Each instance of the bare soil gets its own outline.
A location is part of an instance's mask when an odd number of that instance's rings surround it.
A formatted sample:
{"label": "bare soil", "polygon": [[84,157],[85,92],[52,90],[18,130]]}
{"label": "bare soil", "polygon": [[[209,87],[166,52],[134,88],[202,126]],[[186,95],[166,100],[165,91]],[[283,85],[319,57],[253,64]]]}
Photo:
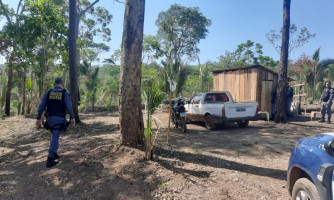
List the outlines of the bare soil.
{"label": "bare soil", "polygon": [[[118,126],[118,113],[103,113],[81,114],[82,123],[70,129],[61,136],[59,152],[61,162],[53,168],[46,169],[45,165],[50,136],[48,130],[34,128],[35,119],[21,116],[8,118],[0,121],[0,199],[134,199],[176,199],[194,199],[241,200],[278,199],[285,200],[290,198],[287,190],[286,173],[290,153],[299,139],[319,133],[332,131],[334,124],[320,124],[316,121],[310,121],[310,117],[300,116],[294,118],[285,124],[279,124],[263,121],[250,122],[249,127],[241,128],[234,124],[228,124],[213,131],[207,130],[203,124],[188,124],[188,133],[181,133],[180,129],[171,128],[169,145],[166,143],[167,131],[161,131],[158,136],[154,150],[155,159],[151,161],[144,161],[144,152],[140,147],[136,149],[120,146],[120,134]],[[163,122],[166,128],[168,121],[168,113],[159,111],[154,115]]]}

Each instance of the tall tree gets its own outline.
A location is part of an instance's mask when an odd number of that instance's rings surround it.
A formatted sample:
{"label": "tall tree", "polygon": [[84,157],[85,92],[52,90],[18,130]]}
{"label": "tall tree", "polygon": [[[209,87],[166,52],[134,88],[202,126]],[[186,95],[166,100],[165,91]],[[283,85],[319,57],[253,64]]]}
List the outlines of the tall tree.
{"label": "tall tree", "polygon": [[[200,9],[196,7],[192,8],[185,7],[175,4],[174,3],[167,11],[159,13],[158,19],[156,20],[156,24],[158,27],[158,37],[161,42],[161,47],[162,53],[166,59],[163,63],[166,69],[165,80],[169,77],[177,77],[178,86],[177,93],[182,89],[181,83],[185,82],[182,78],[185,78],[184,74],[180,74],[182,70],[181,69],[181,62],[183,57],[186,56],[191,59],[195,59],[199,51],[197,47],[200,40],[205,38],[208,32],[207,27],[211,24],[211,20],[206,18],[199,10]],[[166,82],[168,86],[168,82],[166,81]]]}
{"label": "tall tree", "polygon": [[70,91],[73,108],[74,114],[75,112],[75,117],[76,123],[80,123],[80,119],[78,113],[78,85],[77,72],[78,60],[76,59],[77,53],[77,46],[76,42],[78,33],[78,25],[79,21],[76,8],[76,0],[70,0],[69,3],[70,12],[69,13],[69,65],[70,87]]}
{"label": "tall tree", "polygon": [[[12,50],[10,55],[8,59],[7,87],[6,92],[5,111],[5,113],[8,117],[10,114],[10,107],[11,95],[13,80],[13,76],[14,62],[15,56],[16,44],[13,40],[12,45]],[[4,15],[6,15],[5,16],[7,20],[7,26],[12,27],[19,24],[19,21],[17,17],[13,18],[11,17],[15,14],[13,12],[8,9],[8,7],[3,4],[2,0],[0,0],[1,11],[0,13]],[[25,6],[21,4],[23,0],[20,0],[18,4],[18,5],[15,17],[20,15],[24,12],[25,8]]]}
{"label": "tall tree", "polygon": [[[80,53],[79,49],[77,45],[77,41],[79,36],[79,29],[80,21],[88,11],[91,14],[93,14],[93,8],[95,4],[99,2],[99,0],[96,0],[91,3],[87,0],[70,0],[70,20],[69,18],[70,23],[69,28],[69,63],[70,71],[69,69],[70,79],[70,91],[72,103],[76,121],[80,122],[78,111],[78,87],[77,68],[80,63]],[[110,30],[106,26],[111,21],[111,17],[105,9],[101,8],[97,8],[96,11],[98,16],[98,21],[103,22],[107,21],[107,23],[103,23],[101,30],[106,33],[110,35]],[[90,42],[91,46],[105,48],[105,46],[101,45],[96,45],[91,42],[92,38],[94,34],[85,32],[85,37],[91,39]],[[85,23],[92,25],[96,25],[94,21],[88,19]],[[94,31],[95,33],[99,31]]]}
{"label": "tall tree", "polygon": [[277,100],[276,109],[275,122],[281,122],[286,123],[287,119],[286,112],[286,95],[287,71],[288,66],[289,44],[289,38],[290,16],[290,10],[291,0],[284,0],[283,7],[283,21],[282,36],[282,40],[280,58],[279,76],[277,94]]}
{"label": "tall tree", "polygon": [[145,0],[126,0],[125,5],[125,9],[123,31],[122,42],[121,46],[122,50],[120,78],[119,108],[120,114],[120,129],[122,137],[122,145],[135,146],[138,144],[139,135],[143,134],[143,117],[141,109],[141,73],[143,38],[144,17],[145,7]]}

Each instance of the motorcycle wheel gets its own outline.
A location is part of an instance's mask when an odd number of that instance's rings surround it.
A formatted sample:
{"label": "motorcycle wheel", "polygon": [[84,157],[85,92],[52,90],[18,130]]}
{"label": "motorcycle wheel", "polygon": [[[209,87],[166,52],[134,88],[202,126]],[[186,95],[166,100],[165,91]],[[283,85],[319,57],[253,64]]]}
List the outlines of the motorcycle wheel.
{"label": "motorcycle wheel", "polygon": [[182,117],[180,120],[180,125],[182,133],[186,133],[187,129],[186,119]]}

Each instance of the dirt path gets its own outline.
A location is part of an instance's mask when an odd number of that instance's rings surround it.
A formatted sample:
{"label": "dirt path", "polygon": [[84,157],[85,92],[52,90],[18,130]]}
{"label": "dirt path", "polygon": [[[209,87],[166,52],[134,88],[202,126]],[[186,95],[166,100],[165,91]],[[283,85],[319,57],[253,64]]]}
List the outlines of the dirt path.
{"label": "dirt path", "polygon": [[[50,135],[48,131],[34,128],[35,120],[31,118],[15,117],[0,121],[0,199],[146,199],[248,199],[280,199],[285,200],[289,198],[286,186],[286,171],[290,153],[297,141],[301,138],[323,132],[329,132],[333,129],[334,125],[320,124],[307,118],[299,117],[287,124],[277,124],[263,121],[251,122],[248,128],[240,128],[232,124],[219,128],[214,131],[209,131],[201,124],[188,124],[188,133],[182,133],[176,129],[172,129],[170,144],[166,144],[166,133],[161,133],[157,140],[155,151],[156,156],[154,161],[143,161],[144,151],[119,146],[120,137],[117,113],[82,114],[83,123],[71,129],[61,136],[59,153],[61,157],[61,163],[53,168],[46,169],[45,164]],[[159,111],[156,115],[167,127],[167,114]]]}

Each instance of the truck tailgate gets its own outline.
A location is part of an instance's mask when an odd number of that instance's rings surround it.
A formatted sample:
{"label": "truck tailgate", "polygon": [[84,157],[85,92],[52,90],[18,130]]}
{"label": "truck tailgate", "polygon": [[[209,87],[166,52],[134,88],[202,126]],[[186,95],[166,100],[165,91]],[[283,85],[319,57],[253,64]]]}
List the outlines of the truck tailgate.
{"label": "truck tailgate", "polygon": [[252,102],[248,103],[225,103],[225,114],[226,118],[237,118],[250,117],[254,117],[256,114],[258,103],[256,102]]}

